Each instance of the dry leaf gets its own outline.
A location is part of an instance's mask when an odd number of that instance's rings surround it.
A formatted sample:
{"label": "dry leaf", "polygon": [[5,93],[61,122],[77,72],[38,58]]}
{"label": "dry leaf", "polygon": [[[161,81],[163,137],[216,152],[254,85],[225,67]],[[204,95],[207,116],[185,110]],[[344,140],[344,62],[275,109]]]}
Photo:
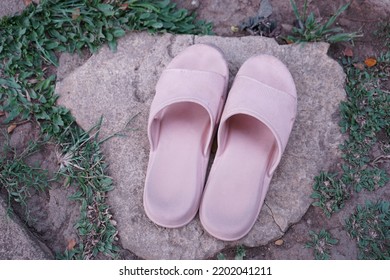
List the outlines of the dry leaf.
{"label": "dry leaf", "polygon": [[17,126],[16,124],[12,124],[8,126],[7,130],[8,134],[11,134]]}
{"label": "dry leaf", "polygon": [[281,239],[275,241],[275,245],[279,246],[283,245],[284,241]]}
{"label": "dry leaf", "polygon": [[239,28],[236,26],[231,26],[231,31],[235,33],[239,31]]}
{"label": "dry leaf", "polygon": [[26,97],[29,102],[31,102],[31,97],[28,91],[26,89]]}
{"label": "dry leaf", "polygon": [[33,78],[31,79],[30,79],[27,81],[31,84],[35,84],[39,81],[37,79]]}
{"label": "dry leaf", "polygon": [[123,10],[127,10],[129,5],[129,3],[125,3],[121,5],[120,5],[119,9]]}
{"label": "dry leaf", "polygon": [[376,65],[377,64],[377,60],[373,58],[368,58],[364,61],[365,63],[368,67],[372,67]]}
{"label": "dry leaf", "polygon": [[287,44],[293,44],[294,42],[294,41],[287,39],[286,40]]}
{"label": "dry leaf", "polygon": [[80,8],[75,8],[72,13],[72,20],[76,20],[80,15]]}
{"label": "dry leaf", "polygon": [[346,47],[343,53],[344,53],[344,56],[351,57],[353,56],[353,52],[352,48],[348,47]]}
{"label": "dry leaf", "polygon": [[365,67],[363,63],[354,63],[353,66],[358,69],[360,70],[364,70]]}
{"label": "dry leaf", "polygon": [[40,2],[40,0],[23,0],[23,1],[25,5],[26,6],[30,5],[33,1],[35,4],[39,4]]}
{"label": "dry leaf", "polygon": [[69,241],[67,247],[65,248],[69,251],[72,250],[75,246],[76,245],[76,241],[73,239]]}
{"label": "dry leaf", "polygon": [[65,180],[64,181],[64,185],[65,187],[69,187],[70,185],[71,180],[69,176],[66,176]]}
{"label": "dry leaf", "polygon": [[0,116],[4,116],[5,114],[5,112],[1,111],[0,112]]}

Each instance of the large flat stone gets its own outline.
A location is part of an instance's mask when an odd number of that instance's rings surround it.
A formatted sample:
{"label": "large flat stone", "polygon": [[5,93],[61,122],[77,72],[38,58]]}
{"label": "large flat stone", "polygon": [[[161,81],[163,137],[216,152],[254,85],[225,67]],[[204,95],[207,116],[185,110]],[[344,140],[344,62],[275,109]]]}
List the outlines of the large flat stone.
{"label": "large flat stone", "polygon": [[24,8],[25,7],[22,0],[4,0],[0,1],[0,18],[4,16],[13,16],[13,15],[21,12]]}
{"label": "large flat stone", "polygon": [[[338,157],[337,147],[343,141],[337,122],[338,105],[345,95],[343,87],[345,76],[339,64],[327,56],[328,45],[324,43],[279,46],[273,39],[258,37],[226,38],[213,36],[202,37],[185,35],[177,36],[169,34],[154,36],[143,33],[133,33],[120,40],[117,53],[112,53],[106,46],[97,54],[93,56],[82,66],[76,69],[57,84],[57,91],[60,95],[59,104],[69,108],[79,124],[86,130],[95,124],[102,115],[105,120],[101,130],[101,138],[120,132],[128,137],[115,137],[104,143],[103,151],[110,166],[109,171],[115,182],[116,187],[108,196],[115,218],[118,222],[119,235],[123,246],[143,258],[152,259],[201,259],[209,257],[226,247],[241,244],[252,246],[262,245],[282,236],[290,225],[299,221],[310,205],[313,179],[322,170],[327,170]],[[295,80],[298,93],[298,113],[288,146],[271,184],[264,206],[254,227],[246,237],[236,242],[223,242],[212,237],[204,231],[197,217],[187,226],[177,229],[167,229],[157,226],[147,219],[143,209],[142,200],[143,189],[148,159],[149,147],[146,130],[150,104],[154,95],[154,88],[160,74],[173,57],[188,46],[195,43],[212,43],[222,49],[228,61],[231,73],[231,82],[241,64],[252,55],[264,53],[271,54],[279,58],[288,66]]]}
{"label": "large flat stone", "polygon": [[7,213],[7,206],[5,201],[0,196],[0,227],[1,231],[0,238],[0,260],[28,260],[53,259],[54,257],[49,249],[26,229],[22,222],[15,216],[9,216]]}

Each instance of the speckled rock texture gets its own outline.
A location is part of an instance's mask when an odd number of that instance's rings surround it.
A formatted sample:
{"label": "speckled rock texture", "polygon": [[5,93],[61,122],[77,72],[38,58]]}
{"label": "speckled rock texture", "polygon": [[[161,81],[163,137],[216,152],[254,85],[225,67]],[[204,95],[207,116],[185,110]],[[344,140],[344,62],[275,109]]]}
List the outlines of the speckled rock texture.
{"label": "speckled rock texture", "polygon": [[[310,206],[313,178],[322,170],[327,170],[339,156],[337,147],[343,141],[338,125],[338,105],[345,97],[344,87],[345,75],[338,63],[327,56],[328,44],[318,43],[299,45],[279,45],[272,39],[260,37],[225,38],[216,36],[164,35],[152,35],[134,32],[119,40],[118,51],[114,54],[106,46],[73,71],[66,70],[56,89],[60,97],[57,103],[69,108],[81,127],[88,129],[97,123],[100,117],[104,117],[101,133],[102,138],[119,132],[123,137],[114,137],[103,144],[103,151],[109,164],[109,172],[115,183],[115,189],[109,193],[109,202],[117,224],[120,239],[124,248],[145,259],[202,259],[210,257],[224,248],[238,244],[253,246],[262,245],[281,237],[291,224],[298,222]],[[295,80],[298,96],[298,112],[291,136],[281,162],[274,176],[263,208],[254,227],[247,236],[237,242],[223,242],[212,237],[204,231],[197,217],[186,226],[178,229],[166,229],[153,224],[145,214],[142,202],[144,182],[148,160],[149,148],[146,129],[150,105],[155,93],[154,88],[161,73],[174,56],[187,47],[196,43],[210,43],[219,47],[224,53],[230,69],[231,82],[242,63],[251,56],[264,53],[276,56],[286,64]]]}

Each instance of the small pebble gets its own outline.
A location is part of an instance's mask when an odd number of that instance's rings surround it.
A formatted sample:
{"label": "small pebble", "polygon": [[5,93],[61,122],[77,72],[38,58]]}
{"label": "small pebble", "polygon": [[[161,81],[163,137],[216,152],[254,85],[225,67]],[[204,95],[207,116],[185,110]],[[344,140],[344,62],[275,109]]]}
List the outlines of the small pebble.
{"label": "small pebble", "polygon": [[231,26],[231,31],[234,32],[234,33],[239,31],[239,28],[236,26]]}
{"label": "small pebble", "polygon": [[275,241],[275,245],[279,246],[283,245],[284,241],[281,239]]}
{"label": "small pebble", "polygon": [[191,4],[194,8],[198,8],[200,4],[199,1],[200,0],[192,0],[191,3]]}

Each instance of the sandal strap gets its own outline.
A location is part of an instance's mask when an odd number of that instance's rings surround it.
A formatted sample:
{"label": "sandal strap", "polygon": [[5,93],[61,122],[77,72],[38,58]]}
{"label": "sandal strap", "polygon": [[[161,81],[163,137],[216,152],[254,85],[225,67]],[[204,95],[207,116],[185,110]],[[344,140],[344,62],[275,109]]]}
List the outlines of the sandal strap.
{"label": "sandal strap", "polygon": [[281,91],[250,77],[238,75],[237,76],[229,94],[221,120],[221,125],[230,117],[237,114],[244,114],[249,115],[257,119],[266,125],[271,130],[275,137],[278,147],[278,154],[271,170],[272,172],[279,162],[282,154],[287,144],[292,128],[295,119],[297,107],[297,101],[294,95]]}
{"label": "sandal strap", "polygon": [[[164,70],[156,86],[156,94],[152,102],[150,111],[148,133],[150,142],[153,149],[153,135],[151,129],[152,123],[160,117],[159,114],[162,110],[171,105],[181,102],[192,102],[200,105],[207,111],[210,118],[210,131],[208,137],[210,143],[213,135],[216,123],[219,121],[222,111],[222,105],[226,97],[226,87],[227,83],[226,79],[223,75],[213,72],[182,69],[168,69]],[[211,148],[207,145],[205,153]]]}

